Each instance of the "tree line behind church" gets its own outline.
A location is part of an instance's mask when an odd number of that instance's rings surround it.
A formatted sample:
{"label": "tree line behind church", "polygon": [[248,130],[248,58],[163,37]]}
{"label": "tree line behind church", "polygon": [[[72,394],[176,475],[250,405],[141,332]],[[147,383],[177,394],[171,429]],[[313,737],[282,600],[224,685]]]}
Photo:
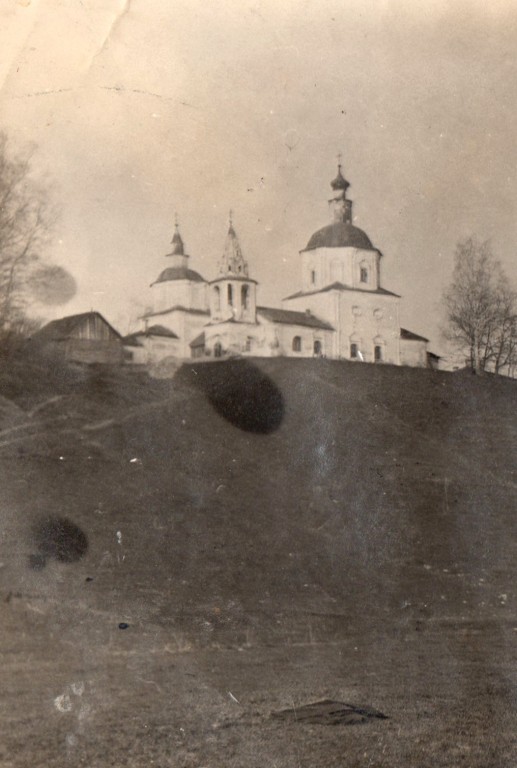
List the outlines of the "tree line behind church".
{"label": "tree line behind church", "polygon": [[489,372],[514,376],[517,370],[517,293],[506,275],[499,259],[494,255],[489,242],[481,242],[471,237],[462,241],[457,245],[452,280],[444,293],[443,300],[447,315],[444,336],[465,359],[466,365],[475,373]]}

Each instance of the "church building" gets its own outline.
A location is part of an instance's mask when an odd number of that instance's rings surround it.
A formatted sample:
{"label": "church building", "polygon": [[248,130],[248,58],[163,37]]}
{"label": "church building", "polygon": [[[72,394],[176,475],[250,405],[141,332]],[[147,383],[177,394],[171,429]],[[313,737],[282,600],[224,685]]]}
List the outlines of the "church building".
{"label": "church building", "polygon": [[332,184],[329,205],[330,223],[315,232],[301,252],[301,283],[299,289],[284,299],[282,309],[257,305],[258,285],[243,254],[231,217],[227,235],[215,278],[209,282],[191,268],[177,222],[170,252],[166,257],[168,263],[151,287],[153,298],[152,310],[143,316],[143,329],[125,338],[126,353],[134,363],[152,364],[167,358],[223,358],[229,356],[250,356],[323,357],[426,367],[437,358],[427,351],[428,340],[400,327],[399,314],[400,296],[384,287],[381,280],[382,253],[371,242],[366,233],[352,224],[352,201],[346,196],[350,185],[343,175],[340,164]]}

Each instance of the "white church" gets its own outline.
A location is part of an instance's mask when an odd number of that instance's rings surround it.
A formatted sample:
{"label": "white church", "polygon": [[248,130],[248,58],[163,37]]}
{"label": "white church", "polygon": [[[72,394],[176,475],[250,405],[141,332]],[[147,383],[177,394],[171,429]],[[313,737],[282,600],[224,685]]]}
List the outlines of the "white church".
{"label": "white church", "polygon": [[216,277],[209,282],[191,268],[177,224],[166,266],[151,287],[153,297],[152,310],[143,315],[143,329],[124,338],[127,360],[139,364],[155,364],[167,358],[199,358],[212,359],[240,356],[320,357],[423,367],[437,367],[438,357],[428,351],[428,339],[400,327],[399,316],[400,296],[383,287],[381,279],[381,252],[373,246],[366,233],[352,224],[352,202],[347,196],[349,185],[339,165],[336,178],[332,181],[329,203],[330,223],[315,232],[301,252],[301,283],[298,290],[284,299],[282,309],[257,305],[257,283],[252,277],[231,220]]}

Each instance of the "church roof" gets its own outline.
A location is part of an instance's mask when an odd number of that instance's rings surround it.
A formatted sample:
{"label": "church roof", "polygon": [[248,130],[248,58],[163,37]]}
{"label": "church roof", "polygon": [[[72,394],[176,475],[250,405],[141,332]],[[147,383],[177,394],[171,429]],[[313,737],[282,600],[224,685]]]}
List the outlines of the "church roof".
{"label": "church roof", "polygon": [[226,275],[248,277],[248,265],[244,258],[240,244],[232,222],[230,213],[230,222],[222,256],[219,267],[219,275]]}
{"label": "church roof", "polygon": [[425,337],[421,336],[401,327],[400,332],[400,338],[404,340],[410,340],[427,342],[430,340]]}
{"label": "church roof", "polygon": [[208,310],[206,310],[195,308],[191,308],[185,307],[181,305],[175,305],[160,311],[152,312],[147,312],[140,317],[145,318],[156,317],[174,312],[182,312],[190,314],[203,315],[208,315],[210,314]]}
{"label": "church roof", "polygon": [[215,280],[210,281],[210,285],[220,282],[225,281],[231,280],[233,282],[237,281],[249,283],[253,283],[258,284],[256,280],[245,275],[239,274],[230,273],[221,275],[214,279]]}
{"label": "church roof", "polygon": [[360,249],[371,250],[373,249],[372,243],[364,231],[353,225],[342,221],[337,221],[320,229],[312,235],[305,249],[307,251],[322,247],[334,248],[341,247],[351,247]]}
{"label": "church roof", "polygon": [[204,278],[197,272],[186,267],[169,267],[162,271],[157,280],[153,284],[170,281],[181,280],[189,280],[193,282],[205,282]]}
{"label": "church roof", "polygon": [[191,341],[189,345],[191,348],[195,348],[204,347],[205,345],[205,333],[203,332],[200,334]]}
{"label": "church roof", "polygon": [[151,326],[146,329],[132,333],[124,337],[123,340],[124,345],[129,346],[143,346],[139,341],[140,338],[154,336],[178,339],[178,335],[171,330],[161,325],[157,324]]}
{"label": "church roof", "polygon": [[257,307],[257,313],[266,319],[274,323],[298,325],[314,328],[318,328],[326,330],[335,330],[333,326],[308,312],[296,311],[266,307]]}
{"label": "church roof", "polygon": [[400,298],[400,295],[380,287],[374,290],[370,290],[358,288],[353,288],[340,282],[335,282],[320,289],[308,291],[299,291],[285,298],[284,300],[292,299],[304,296],[308,296],[333,290],[342,291],[362,292],[362,293],[386,295],[392,296]]}

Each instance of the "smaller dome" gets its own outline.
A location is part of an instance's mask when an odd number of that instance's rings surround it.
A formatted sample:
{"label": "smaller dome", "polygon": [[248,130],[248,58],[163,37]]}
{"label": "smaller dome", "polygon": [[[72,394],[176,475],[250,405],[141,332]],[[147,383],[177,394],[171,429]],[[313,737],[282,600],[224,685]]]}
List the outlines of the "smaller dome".
{"label": "smaller dome", "polygon": [[345,222],[335,222],[322,228],[313,234],[304,250],[311,250],[322,247],[328,247],[332,248],[343,247],[349,247],[368,250],[373,250],[373,246],[370,240],[364,231],[353,225]]}
{"label": "smaller dome", "polygon": [[193,282],[205,282],[204,278],[198,273],[186,267],[169,267],[162,271],[155,283],[179,280],[189,280]]}
{"label": "smaller dome", "polygon": [[341,190],[346,191],[350,187],[350,183],[343,177],[341,170],[341,165],[338,165],[338,170],[336,178],[331,182],[331,188],[336,191]]}

